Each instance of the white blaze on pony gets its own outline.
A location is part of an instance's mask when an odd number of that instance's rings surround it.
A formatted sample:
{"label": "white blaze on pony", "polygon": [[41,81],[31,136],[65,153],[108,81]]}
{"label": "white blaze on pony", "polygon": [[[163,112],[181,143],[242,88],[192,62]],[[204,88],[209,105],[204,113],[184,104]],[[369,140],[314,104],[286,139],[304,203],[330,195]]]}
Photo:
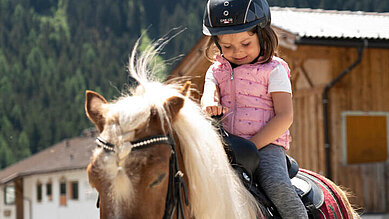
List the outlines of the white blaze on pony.
{"label": "white blaze on pony", "polygon": [[88,173],[90,184],[96,188],[100,196],[100,218],[162,218],[165,211],[165,205],[169,180],[169,160],[171,153],[170,146],[162,143],[138,150],[133,150],[131,142],[147,137],[157,135],[170,135],[175,141],[179,166],[188,185],[189,206],[184,206],[184,215],[189,218],[256,218],[260,212],[253,196],[247,191],[234,172],[229,163],[222,144],[220,137],[210,122],[203,114],[198,104],[189,98],[189,83],[181,89],[175,84],[164,84],[151,79],[147,65],[160,48],[150,47],[136,60],[136,46],[130,60],[130,75],[137,80],[139,86],[131,91],[131,95],[124,95],[118,99],[108,103],[101,95],[91,91],[87,91],[85,108],[88,117],[96,126],[100,133],[100,138],[114,146],[111,152],[101,148],[97,148],[88,167]]}

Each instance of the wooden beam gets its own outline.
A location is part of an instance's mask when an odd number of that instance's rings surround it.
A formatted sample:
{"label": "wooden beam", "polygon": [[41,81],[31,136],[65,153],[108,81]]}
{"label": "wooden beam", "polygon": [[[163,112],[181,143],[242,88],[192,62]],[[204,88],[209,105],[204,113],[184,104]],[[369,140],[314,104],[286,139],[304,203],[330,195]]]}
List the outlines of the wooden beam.
{"label": "wooden beam", "polygon": [[309,96],[315,94],[322,94],[323,91],[325,86],[323,85],[319,86],[318,86],[307,89],[303,89],[297,90],[293,92],[293,98],[303,97],[305,96]]}
{"label": "wooden beam", "polygon": [[336,50],[338,48],[334,47],[315,46],[305,45],[297,45],[297,49],[295,50],[290,49],[281,45],[280,45],[279,49],[279,53],[280,53],[282,57],[287,57],[288,61],[290,59],[297,59],[301,60],[312,59],[322,59],[327,57],[330,58],[331,52],[332,50]]}
{"label": "wooden beam", "polygon": [[18,178],[14,181],[15,189],[15,196],[16,214],[16,219],[23,219],[24,217],[24,199],[23,182],[23,178]]}
{"label": "wooden beam", "polygon": [[276,27],[277,26],[272,26],[278,37],[279,41],[279,45],[282,47],[284,47],[294,51],[297,50],[297,45],[295,44],[296,38],[297,40],[297,35],[295,34],[280,28]]}
{"label": "wooden beam", "polygon": [[313,84],[312,81],[306,71],[303,64],[300,66],[300,71],[302,72],[308,83],[311,88],[313,88]]}

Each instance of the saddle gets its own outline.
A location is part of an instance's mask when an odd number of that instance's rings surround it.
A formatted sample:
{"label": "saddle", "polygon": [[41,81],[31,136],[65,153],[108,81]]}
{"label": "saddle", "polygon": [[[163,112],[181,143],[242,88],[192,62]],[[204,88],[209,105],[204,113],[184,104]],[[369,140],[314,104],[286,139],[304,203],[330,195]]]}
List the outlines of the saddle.
{"label": "saddle", "polygon": [[[252,193],[259,203],[265,207],[262,211],[266,218],[281,218],[275,206],[267,196],[259,184],[255,179],[254,174],[259,164],[259,153],[254,143],[241,137],[230,134],[223,129],[221,133],[223,137],[225,150],[232,166],[238,174],[241,180],[249,191]],[[325,200],[324,194],[317,182],[306,176],[308,175],[299,172],[299,165],[293,158],[288,155],[286,155],[287,164],[289,176],[294,187],[297,193],[306,207],[309,218],[314,218],[312,219],[320,218],[320,214],[318,209],[322,206]]]}

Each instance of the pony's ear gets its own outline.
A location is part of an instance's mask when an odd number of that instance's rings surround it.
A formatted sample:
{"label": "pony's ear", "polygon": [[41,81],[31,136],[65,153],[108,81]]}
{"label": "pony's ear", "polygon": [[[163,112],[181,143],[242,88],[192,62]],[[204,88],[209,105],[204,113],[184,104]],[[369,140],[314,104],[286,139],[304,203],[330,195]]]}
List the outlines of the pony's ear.
{"label": "pony's ear", "polygon": [[166,100],[165,104],[164,102],[164,107],[168,114],[171,120],[174,120],[175,117],[183,106],[184,104],[184,99],[181,97],[173,96]]}
{"label": "pony's ear", "polygon": [[107,102],[104,97],[103,97],[99,94],[95,92],[87,90],[86,93],[85,110],[88,117],[96,126],[99,132],[102,132],[104,128],[105,123],[105,119],[103,113],[103,108],[102,110],[103,105],[107,103]]}
{"label": "pony's ear", "polygon": [[180,89],[180,93],[184,96],[189,97],[190,95],[190,89],[191,83],[190,81],[186,81],[182,88]]}

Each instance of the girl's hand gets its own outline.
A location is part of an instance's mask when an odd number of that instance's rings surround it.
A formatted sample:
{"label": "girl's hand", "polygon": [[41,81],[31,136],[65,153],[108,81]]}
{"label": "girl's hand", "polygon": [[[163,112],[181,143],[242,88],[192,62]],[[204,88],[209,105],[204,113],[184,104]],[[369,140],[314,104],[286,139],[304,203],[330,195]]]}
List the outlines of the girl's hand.
{"label": "girl's hand", "polygon": [[225,114],[228,110],[228,109],[220,105],[220,96],[219,89],[216,84],[212,83],[205,83],[204,86],[204,90],[203,95],[201,99],[201,104],[202,110],[210,116],[215,116]]}
{"label": "girl's hand", "polygon": [[215,116],[225,114],[228,110],[228,108],[224,107],[219,104],[216,104],[212,105],[204,106],[203,109],[209,116]]}

